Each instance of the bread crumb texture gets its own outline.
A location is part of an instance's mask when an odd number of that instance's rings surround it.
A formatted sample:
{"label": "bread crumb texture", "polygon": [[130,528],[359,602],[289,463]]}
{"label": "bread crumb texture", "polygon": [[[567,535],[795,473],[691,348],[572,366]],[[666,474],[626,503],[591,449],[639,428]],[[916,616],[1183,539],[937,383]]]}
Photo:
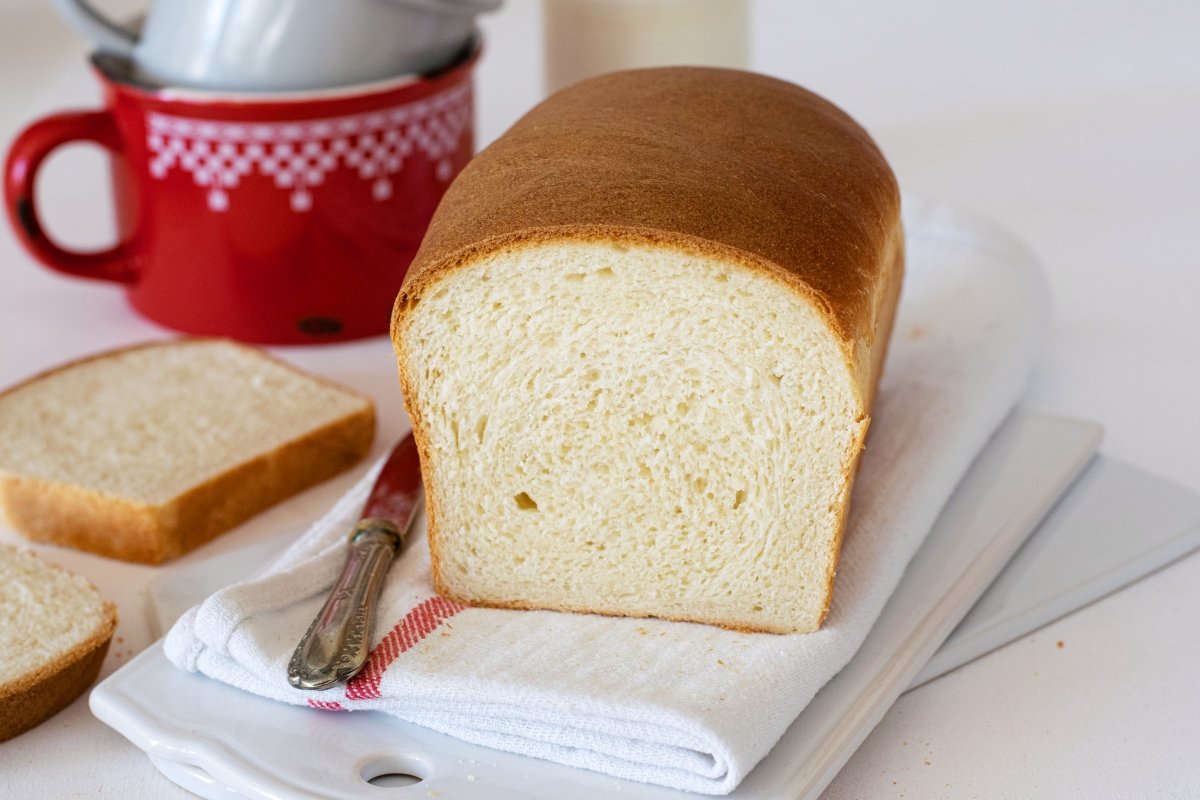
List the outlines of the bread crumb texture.
{"label": "bread crumb texture", "polygon": [[421,299],[403,341],[411,364],[420,365],[411,380],[432,467],[439,576],[452,593],[471,601],[546,607],[717,621],[733,627],[785,630],[815,623],[822,615],[847,474],[865,424],[845,355],[814,305],[787,286],[736,264],[662,247],[560,242],[498,253],[449,274]]}

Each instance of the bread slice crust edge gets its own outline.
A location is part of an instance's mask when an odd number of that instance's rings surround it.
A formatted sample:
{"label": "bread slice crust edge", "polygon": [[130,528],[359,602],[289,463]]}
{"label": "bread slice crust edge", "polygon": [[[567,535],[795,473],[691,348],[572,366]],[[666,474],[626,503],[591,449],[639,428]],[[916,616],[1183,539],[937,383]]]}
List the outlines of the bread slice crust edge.
{"label": "bread slice crust edge", "polygon": [[96,679],[107,653],[118,622],[117,607],[106,600],[103,604],[103,621],[89,637],[55,659],[0,686],[0,742],[10,739],[42,723],[69,705],[89,688]]}

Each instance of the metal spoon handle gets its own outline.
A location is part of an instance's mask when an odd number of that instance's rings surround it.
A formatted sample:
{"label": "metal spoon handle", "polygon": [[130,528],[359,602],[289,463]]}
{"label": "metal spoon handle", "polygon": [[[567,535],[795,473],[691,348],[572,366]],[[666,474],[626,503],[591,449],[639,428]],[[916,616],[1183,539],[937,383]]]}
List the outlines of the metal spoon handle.
{"label": "metal spoon handle", "polygon": [[351,533],[349,551],[343,571],[333,586],[325,603],[294,652],[288,667],[289,684],[302,689],[328,689],[352,677],[362,669],[367,659],[376,605],[388,568],[405,535],[396,525],[387,519],[369,518],[360,521]]}

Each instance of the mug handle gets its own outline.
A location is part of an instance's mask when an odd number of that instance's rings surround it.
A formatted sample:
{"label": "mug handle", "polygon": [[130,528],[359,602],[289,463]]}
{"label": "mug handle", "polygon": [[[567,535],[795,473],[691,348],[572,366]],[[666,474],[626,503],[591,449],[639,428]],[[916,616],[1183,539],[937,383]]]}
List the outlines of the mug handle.
{"label": "mug handle", "polygon": [[85,253],[69,250],[58,245],[48,236],[38,216],[35,190],[38,170],[45,158],[56,148],[74,141],[91,141],[116,154],[122,150],[120,136],[111,114],[105,111],[77,111],[57,114],[39,120],[20,133],[11,146],[5,169],[5,203],[10,219],[27,249],[47,267],[69,275],[132,284],[137,277],[127,247],[121,243],[102,251]]}
{"label": "mug handle", "polygon": [[103,51],[116,53],[125,56],[131,56],[138,37],[134,32],[109,20],[83,0],[50,0],[61,17],[93,41]]}

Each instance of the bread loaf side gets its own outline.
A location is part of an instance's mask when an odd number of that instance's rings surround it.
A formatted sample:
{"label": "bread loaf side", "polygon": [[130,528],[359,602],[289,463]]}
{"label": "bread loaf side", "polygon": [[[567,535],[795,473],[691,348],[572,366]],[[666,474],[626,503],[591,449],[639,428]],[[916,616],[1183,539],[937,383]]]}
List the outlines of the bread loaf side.
{"label": "bread loaf side", "polygon": [[423,461],[435,579],[441,592],[464,602],[702,621],[739,629],[779,632],[814,631],[828,611],[855,468],[863,445],[901,283],[903,247],[897,184],[880,151],[860,127],[830,103],[794,85],[743,72],[695,67],[622,72],[584,82],[546,100],[473,161],[449,189],[397,299],[392,327],[403,387]]}

